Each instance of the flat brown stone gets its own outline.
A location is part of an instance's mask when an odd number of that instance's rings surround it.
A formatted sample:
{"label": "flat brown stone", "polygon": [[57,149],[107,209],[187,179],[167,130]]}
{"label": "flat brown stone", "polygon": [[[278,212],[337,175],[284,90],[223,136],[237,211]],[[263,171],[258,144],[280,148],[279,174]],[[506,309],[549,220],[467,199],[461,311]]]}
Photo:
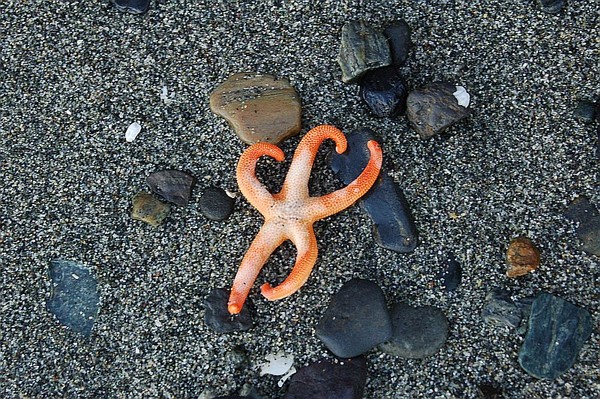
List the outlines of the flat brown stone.
{"label": "flat brown stone", "polygon": [[519,237],[512,240],[507,250],[507,255],[508,269],[506,273],[508,277],[516,277],[524,275],[538,268],[540,264],[540,252],[530,239],[525,237]]}
{"label": "flat brown stone", "polygon": [[238,73],[231,76],[210,94],[210,108],[214,113],[223,117],[227,120],[241,139],[248,144],[253,144],[259,142],[267,142],[276,144],[298,133],[301,128],[301,105],[299,97],[296,91],[285,78],[278,79],[271,75],[264,75],[253,73]]}

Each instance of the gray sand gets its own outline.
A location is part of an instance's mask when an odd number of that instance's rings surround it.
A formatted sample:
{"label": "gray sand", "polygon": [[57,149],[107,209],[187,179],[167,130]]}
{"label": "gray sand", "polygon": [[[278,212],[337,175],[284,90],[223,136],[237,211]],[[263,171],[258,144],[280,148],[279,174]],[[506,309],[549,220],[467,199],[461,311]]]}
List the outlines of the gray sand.
{"label": "gray sand", "polygon": [[[479,383],[501,386],[507,398],[591,398],[600,396],[599,291],[599,259],[579,251],[573,227],[561,214],[570,200],[583,193],[599,206],[598,161],[593,155],[596,127],[574,120],[572,111],[578,98],[593,99],[600,94],[598,1],[571,1],[558,17],[540,12],[536,1],[266,1],[262,2],[162,1],[141,17],[116,11],[107,1],[13,1],[0,1],[0,383],[0,397],[196,397],[236,392],[247,382],[267,399],[284,396],[274,376],[259,376],[258,367],[267,354],[282,350],[295,356],[297,368],[329,354],[313,331],[331,296],[351,277],[372,279],[381,285],[390,303],[398,300],[441,307],[450,320],[449,342],[435,356],[422,360],[403,360],[371,350],[365,398],[476,398]],[[316,224],[320,255],[310,280],[298,293],[283,301],[267,302],[258,293],[261,282],[280,282],[289,272],[296,249],[286,244],[271,258],[250,295],[258,308],[253,330],[221,336],[204,327],[203,299],[213,287],[229,287],[240,261],[263,219],[243,198],[237,200],[234,214],[224,222],[211,222],[200,214],[196,202],[203,189],[213,184],[237,192],[234,167],[245,146],[207,104],[210,91],[231,74],[242,71],[256,71],[290,78],[303,100],[303,130],[328,122],[348,131],[366,125],[382,135],[386,168],[407,193],[422,241],[414,254],[396,254],[375,246],[369,221],[356,206]],[[363,17],[376,27],[401,16],[413,28],[414,51],[403,73],[413,88],[439,79],[462,84],[471,92],[474,116],[450,129],[448,137],[421,141],[405,121],[373,118],[357,98],[357,86],[343,84],[336,59],[342,23]],[[553,382],[527,376],[516,361],[523,337],[511,330],[487,326],[479,316],[485,294],[494,287],[506,288],[520,297],[548,291],[592,311],[595,329],[573,368]],[[70,259],[88,265],[98,278],[103,303],[91,337],[87,340],[58,324],[44,306],[52,290],[47,271],[50,259]],[[155,228],[130,218],[130,198],[146,188],[145,176],[164,167],[188,170],[200,179],[190,206],[176,209],[164,227]],[[504,251],[511,238],[525,234],[542,250],[542,265],[536,273],[513,281],[505,277]],[[464,267],[463,284],[451,295],[429,285],[437,272],[441,251],[452,250]],[[317,196],[340,187],[325,164],[326,145],[315,166],[311,189]],[[285,175],[285,164],[261,163],[261,177],[275,190]],[[248,351],[248,363],[236,369],[230,356],[239,344]],[[138,120],[144,128],[134,143],[124,141],[126,127]],[[289,158],[300,136],[282,143]],[[159,96],[164,85],[173,96],[167,105]]]}

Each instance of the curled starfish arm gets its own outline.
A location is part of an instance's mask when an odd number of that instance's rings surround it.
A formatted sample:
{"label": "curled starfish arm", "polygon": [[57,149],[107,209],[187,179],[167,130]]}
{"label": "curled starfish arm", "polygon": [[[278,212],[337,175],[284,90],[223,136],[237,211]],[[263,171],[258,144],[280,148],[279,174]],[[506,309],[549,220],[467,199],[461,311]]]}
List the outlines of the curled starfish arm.
{"label": "curled starfish arm", "polygon": [[284,235],[273,225],[265,224],[261,229],[250,246],[241,263],[233,283],[228,303],[228,310],[230,314],[238,314],[241,310],[245,302],[250,290],[262,268],[269,257],[275,250],[285,239]]}
{"label": "curled starfish arm", "polygon": [[345,209],[350,206],[368,192],[377,179],[382,165],[382,153],[381,148],[376,141],[370,140],[367,144],[370,154],[370,158],[368,163],[365,168],[358,177],[345,187],[329,194],[319,197],[311,198],[311,202],[310,206],[313,210],[313,215],[318,219],[324,218]]}
{"label": "curled starfish arm", "polygon": [[272,144],[266,143],[258,143],[249,147],[241,156],[237,166],[236,173],[237,180],[240,190],[250,203],[264,215],[264,211],[273,201],[272,195],[257,178],[255,172],[258,159],[262,156],[269,156],[280,162],[284,161],[285,156],[282,150],[278,147]]}
{"label": "curled starfish arm", "polygon": [[316,262],[318,253],[317,244],[312,225],[308,225],[301,234],[294,234],[290,238],[296,247],[298,251],[295,264],[292,271],[289,275],[282,283],[273,288],[269,283],[262,284],[261,289],[262,295],[271,301],[281,299],[291,295],[300,289],[307,281]]}

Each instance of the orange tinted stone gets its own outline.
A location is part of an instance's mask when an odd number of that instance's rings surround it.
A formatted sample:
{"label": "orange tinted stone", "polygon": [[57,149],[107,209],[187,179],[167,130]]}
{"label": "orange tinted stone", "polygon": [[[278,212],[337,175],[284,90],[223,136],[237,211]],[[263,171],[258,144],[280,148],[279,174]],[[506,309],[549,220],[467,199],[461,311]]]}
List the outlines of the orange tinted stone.
{"label": "orange tinted stone", "polygon": [[507,255],[508,268],[506,273],[508,277],[516,277],[524,275],[538,268],[540,264],[540,252],[530,239],[526,237],[518,237],[511,241],[507,250],[506,257]]}

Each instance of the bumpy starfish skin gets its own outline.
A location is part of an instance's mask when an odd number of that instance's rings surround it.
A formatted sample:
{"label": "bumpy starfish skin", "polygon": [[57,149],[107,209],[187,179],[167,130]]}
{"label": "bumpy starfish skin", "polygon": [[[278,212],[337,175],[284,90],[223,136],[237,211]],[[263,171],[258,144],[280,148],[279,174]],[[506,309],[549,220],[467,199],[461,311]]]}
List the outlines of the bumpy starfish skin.
{"label": "bumpy starfish skin", "polygon": [[308,185],[311,169],[319,146],[326,139],[335,140],[337,153],[342,153],[346,150],[347,142],[342,132],[333,126],[321,125],[310,130],[301,141],[296,150],[289,170],[280,193],[272,194],[260,183],[255,174],[255,170],[258,159],[262,156],[269,156],[280,162],[284,160],[284,153],[278,146],[266,143],[258,143],[251,146],[242,154],[237,167],[237,181],[242,193],[248,200],[265,218],[265,222],[244,257],[234,280],[228,304],[228,310],[232,315],[240,312],[252,286],[265,262],[280,244],[289,239],[297,248],[297,256],[294,268],[288,277],[276,288],[267,283],[261,286],[262,295],[269,300],[281,299],[294,293],[306,282],[317,258],[317,243],[313,229],[313,222],[334,214],[350,206],[368,191],[377,179],[382,163],[382,152],[377,142],[369,141],[370,160],[361,174],[346,187],[321,197],[309,197]]}

